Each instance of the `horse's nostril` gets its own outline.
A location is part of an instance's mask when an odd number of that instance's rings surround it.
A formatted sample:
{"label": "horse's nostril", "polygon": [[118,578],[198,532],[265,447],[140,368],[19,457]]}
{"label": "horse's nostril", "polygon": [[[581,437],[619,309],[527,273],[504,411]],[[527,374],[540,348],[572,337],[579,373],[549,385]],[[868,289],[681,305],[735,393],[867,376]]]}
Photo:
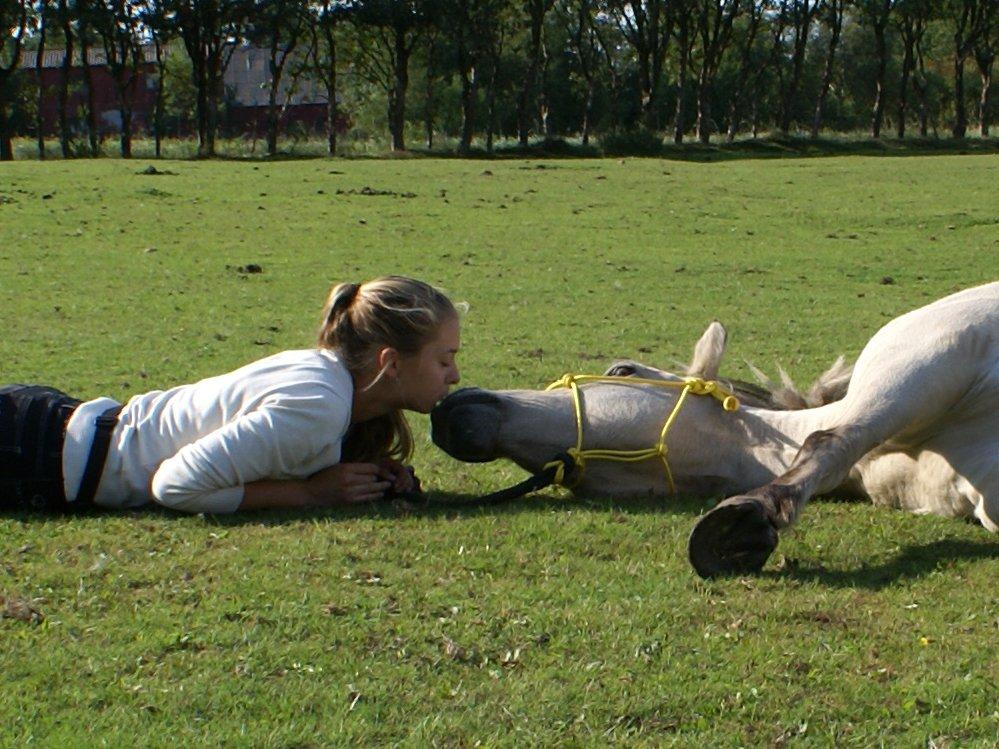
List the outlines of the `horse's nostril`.
{"label": "horse's nostril", "polygon": [[[495,459],[496,445],[500,424],[499,409],[492,403],[479,398],[467,399],[472,402],[447,403],[450,397],[431,413],[431,438],[435,444],[457,459],[469,462],[484,462]],[[499,399],[492,398],[497,404]]]}

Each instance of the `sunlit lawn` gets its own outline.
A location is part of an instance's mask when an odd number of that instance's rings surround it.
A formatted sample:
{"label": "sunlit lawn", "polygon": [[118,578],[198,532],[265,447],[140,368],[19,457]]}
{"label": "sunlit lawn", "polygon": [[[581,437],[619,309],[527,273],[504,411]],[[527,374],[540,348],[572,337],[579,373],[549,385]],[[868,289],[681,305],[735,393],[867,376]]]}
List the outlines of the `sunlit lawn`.
{"label": "sunlit lawn", "polygon": [[[21,515],[0,516],[0,713],[6,744],[307,746],[379,744],[430,745],[924,746],[993,747],[999,742],[999,541],[977,525],[832,502],[812,504],[759,577],[705,583],[692,575],[685,558],[686,535],[711,499],[621,503],[572,500],[553,490],[504,507],[463,511],[444,504],[501,487],[523,477],[512,465],[460,465],[431,447],[424,417],[415,417],[418,468],[436,508],[412,516],[384,507],[308,514],[190,517],[159,511],[52,519]],[[462,382],[489,387],[536,387],[567,371],[598,372],[613,358],[635,358],[668,367],[687,358],[699,333],[715,317],[730,329],[727,375],[747,377],[746,359],[772,373],[779,363],[804,383],[843,353],[854,357],[871,333],[893,316],[952,291],[999,277],[998,161],[993,155],[692,163],[652,159],[531,160],[317,160],[274,162],[157,162],[152,176],[145,161],[18,162],[0,165],[0,380],[49,383],[80,397],[132,394],[206,376],[282,349],[311,345],[328,284],[395,271],[431,280],[471,306],[463,321]]]}

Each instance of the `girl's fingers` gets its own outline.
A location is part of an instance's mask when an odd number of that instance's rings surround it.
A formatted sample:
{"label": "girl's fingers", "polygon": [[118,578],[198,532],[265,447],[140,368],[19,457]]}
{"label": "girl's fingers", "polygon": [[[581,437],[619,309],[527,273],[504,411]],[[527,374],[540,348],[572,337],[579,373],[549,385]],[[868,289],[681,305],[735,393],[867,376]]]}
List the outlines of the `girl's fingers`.
{"label": "girl's fingers", "polygon": [[391,485],[391,482],[370,482],[352,487],[347,493],[352,501],[364,501],[357,498],[377,498],[382,496]]}
{"label": "girl's fingers", "polygon": [[352,503],[359,503],[381,499],[384,495],[384,489],[377,491],[365,491],[351,494],[347,496],[347,502]]}
{"label": "girl's fingers", "polygon": [[373,483],[378,483],[379,475],[377,472],[363,472],[359,473],[353,472],[344,476],[344,483],[349,486],[355,486]]}

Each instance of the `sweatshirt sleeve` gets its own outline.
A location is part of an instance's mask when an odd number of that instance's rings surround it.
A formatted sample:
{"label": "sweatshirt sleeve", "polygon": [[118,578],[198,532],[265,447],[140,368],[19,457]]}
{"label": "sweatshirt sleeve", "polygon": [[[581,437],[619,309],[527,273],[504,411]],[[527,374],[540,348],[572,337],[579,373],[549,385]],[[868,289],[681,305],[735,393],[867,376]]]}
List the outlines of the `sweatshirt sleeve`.
{"label": "sweatshirt sleeve", "polygon": [[327,392],[321,395],[286,398],[279,403],[266,404],[185,446],[161,464],[153,475],[151,489],[156,502],[186,512],[228,513],[235,511],[243,499],[243,485],[258,480],[302,475],[302,468],[332,444],[341,441],[349,425],[349,406],[343,398]]}

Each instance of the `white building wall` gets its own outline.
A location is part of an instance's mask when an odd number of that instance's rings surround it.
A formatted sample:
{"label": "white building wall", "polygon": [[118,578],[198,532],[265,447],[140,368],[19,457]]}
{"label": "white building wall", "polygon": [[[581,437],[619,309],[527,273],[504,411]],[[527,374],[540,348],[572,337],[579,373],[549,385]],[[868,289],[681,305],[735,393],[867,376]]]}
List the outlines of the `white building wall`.
{"label": "white building wall", "polygon": [[[245,106],[267,106],[271,78],[269,70],[269,50],[256,47],[239,47],[234,52],[224,77],[224,83],[228,92],[238,104]],[[302,58],[294,53],[285,64],[278,96],[278,104],[283,104],[291,91],[290,104],[295,105],[301,104],[326,103],[326,99],[319,86],[305,75],[299,76],[296,81],[293,75],[295,66]]]}

